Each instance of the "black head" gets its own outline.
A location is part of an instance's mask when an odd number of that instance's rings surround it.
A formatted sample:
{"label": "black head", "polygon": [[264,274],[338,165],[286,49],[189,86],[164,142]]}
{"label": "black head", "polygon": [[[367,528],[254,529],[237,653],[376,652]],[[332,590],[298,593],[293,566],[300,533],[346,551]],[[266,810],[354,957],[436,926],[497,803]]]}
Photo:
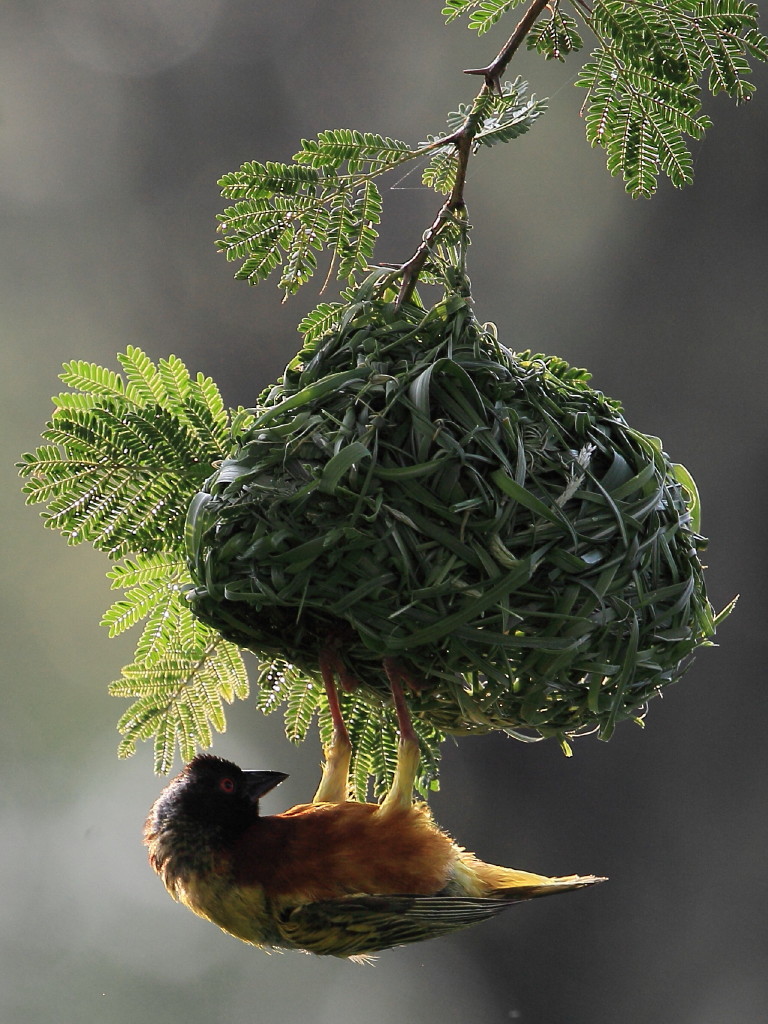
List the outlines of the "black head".
{"label": "black head", "polygon": [[201,754],[194,758],[177,777],[172,780],[154,804],[147,821],[145,832],[149,838],[166,830],[191,829],[204,831],[212,839],[231,840],[242,834],[258,815],[258,800],[287,777],[285,773],[270,771],[243,771],[233,763],[211,755]]}

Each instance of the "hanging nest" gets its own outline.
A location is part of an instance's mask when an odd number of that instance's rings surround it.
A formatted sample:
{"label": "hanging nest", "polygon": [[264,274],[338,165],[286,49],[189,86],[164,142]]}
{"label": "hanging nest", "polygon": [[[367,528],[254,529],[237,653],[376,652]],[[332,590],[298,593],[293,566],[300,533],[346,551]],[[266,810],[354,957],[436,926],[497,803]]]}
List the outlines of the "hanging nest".
{"label": "hanging nest", "polygon": [[189,559],[194,585],[187,596],[196,615],[279,670],[287,661],[316,679],[320,649],[332,647],[367,699],[390,700],[382,657],[398,658],[413,684],[408,696],[411,712],[446,733],[506,731],[522,735],[568,735],[597,728],[606,739],[618,720],[641,717],[649,699],[680,677],[694,651],[713,635],[716,623],[704,587],[695,485],[682,468],[671,464],[657,440],[628,426],[619,405],[589,386],[589,374],[555,357],[510,352],[475,318],[468,298],[458,290],[430,309],[368,297],[346,307],[337,328],[298,353],[276,385],[261,395],[255,420],[189,508]]}

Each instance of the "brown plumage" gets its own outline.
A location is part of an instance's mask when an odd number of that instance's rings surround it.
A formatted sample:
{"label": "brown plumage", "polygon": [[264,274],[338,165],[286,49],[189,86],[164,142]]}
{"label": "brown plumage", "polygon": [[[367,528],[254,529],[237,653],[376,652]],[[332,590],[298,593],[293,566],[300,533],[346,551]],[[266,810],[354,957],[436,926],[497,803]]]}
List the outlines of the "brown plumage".
{"label": "brown plumage", "polygon": [[230,762],[200,754],[166,788],[151,809],[144,831],[150,862],[174,898],[242,940],[263,947],[289,948],[345,957],[366,955],[395,945],[427,939],[480,922],[518,901],[592,885],[602,879],[592,876],[549,877],[487,864],[461,848],[433,822],[427,806],[411,801],[420,753],[396,678],[392,679],[401,732],[397,772],[392,788],[381,805],[346,800],[350,744],[333,694],[328,690],[336,731],[315,801],[272,816],[259,816],[258,800],[286,777],[278,772],[245,772]]}

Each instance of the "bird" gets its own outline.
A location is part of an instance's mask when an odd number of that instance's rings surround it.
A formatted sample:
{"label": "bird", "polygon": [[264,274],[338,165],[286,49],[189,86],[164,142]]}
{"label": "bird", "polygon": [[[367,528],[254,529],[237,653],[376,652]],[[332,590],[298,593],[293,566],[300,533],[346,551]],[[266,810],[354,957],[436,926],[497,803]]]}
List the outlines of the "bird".
{"label": "bird", "polygon": [[289,949],[365,962],[381,950],[434,938],[480,923],[523,900],[592,886],[605,879],[594,875],[547,876],[486,863],[463,848],[435,823],[427,804],[413,801],[414,786],[419,763],[419,747],[400,684],[409,678],[392,658],[386,662],[400,732],[394,781],[380,804],[348,799],[351,747],[333,683],[334,658],[320,660],[334,728],[319,786],[311,803],[300,804],[275,815],[260,815],[258,802],[288,776],[281,771],[243,770],[230,761],[205,752],[195,756],[165,788],[151,808],[143,830],[150,863],[172,897],[238,939],[268,951]]}

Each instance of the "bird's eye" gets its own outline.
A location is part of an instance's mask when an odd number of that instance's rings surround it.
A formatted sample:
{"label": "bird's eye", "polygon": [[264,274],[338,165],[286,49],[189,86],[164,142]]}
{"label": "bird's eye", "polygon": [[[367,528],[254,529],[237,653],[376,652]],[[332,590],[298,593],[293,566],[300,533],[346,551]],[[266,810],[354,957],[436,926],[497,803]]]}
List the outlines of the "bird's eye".
{"label": "bird's eye", "polygon": [[228,794],[232,794],[235,790],[235,784],[233,778],[226,777],[221,779],[219,783],[219,787],[222,792]]}

